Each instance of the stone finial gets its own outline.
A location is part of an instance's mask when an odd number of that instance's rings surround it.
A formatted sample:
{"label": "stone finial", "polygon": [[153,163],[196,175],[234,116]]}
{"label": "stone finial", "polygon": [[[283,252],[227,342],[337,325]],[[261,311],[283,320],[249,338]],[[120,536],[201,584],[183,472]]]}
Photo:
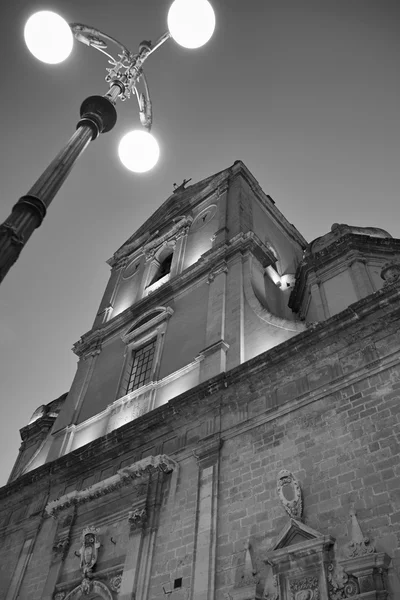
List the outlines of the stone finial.
{"label": "stone finial", "polygon": [[245,546],[245,559],[244,564],[239,567],[236,576],[236,582],[233,591],[233,596],[234,600],[246,600],[250,597],[254,597],[256,587],[260,581],[255,567],[253,561],[250,543],[248,540]]}
{"label": "stone finial", "polygon": [[381,277],[384,281],[384,288],[394,283],[399,281],[400,277],[400,263],[396,260],[392,260],[386,263],[385,263],[381,271]]}
{"label": "stone finial", "polygon": [[301,490],[300,486],[295,476],[290,472],[286,470],[281,470],[278,475],[277,482],[277,489],[279,498],[283,506],[290,517],[297,520],[301,520],[303,508]]}
{"label": "stone finial", "polygon": [[350,537],[350,541],[346,547],[346,552],[349,557],[358,557],[377,552],[376,551],[375,546],[371,544],[369,538],[364,536],[361,530],[354,508],[352,508],[350,512],[351,520]]}

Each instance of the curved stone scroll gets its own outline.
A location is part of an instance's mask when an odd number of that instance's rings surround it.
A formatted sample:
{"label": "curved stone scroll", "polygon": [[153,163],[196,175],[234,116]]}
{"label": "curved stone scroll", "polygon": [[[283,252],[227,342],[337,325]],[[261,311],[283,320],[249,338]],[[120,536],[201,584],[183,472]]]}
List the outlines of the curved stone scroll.
{"label": "curved stone scroll", "polygon": [[83,597],[88,596],[94,596],[102,598],[102,600],[113,600],[113,596],[111,592],[107,586],[103,583],[97,580],[90,580],[85,578],[80,585],[73,589],[65,598],[65,600],[79,600]]}
{"label": "curved stone scroll", "polygon": [[289,471],[285,470],[281,470],[278,475],[277,482],[277,489],[279,498],[283,506],[290,517],[297,520],[301,520],[303,508],[301,490],[300,486],[295,476]]}

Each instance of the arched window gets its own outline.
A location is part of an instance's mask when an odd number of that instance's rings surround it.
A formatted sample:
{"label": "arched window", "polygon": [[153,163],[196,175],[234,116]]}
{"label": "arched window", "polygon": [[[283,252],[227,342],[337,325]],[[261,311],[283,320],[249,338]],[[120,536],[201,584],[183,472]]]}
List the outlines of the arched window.
{"label": "arched window", "polygon": [[154,283],[162,278],[166,275],[170,273],[173,255],[173,251],[174,250],[170,249],[167,255],[163,258],[158,267],[156,272],[151,280],[150,285],[154,284]]}

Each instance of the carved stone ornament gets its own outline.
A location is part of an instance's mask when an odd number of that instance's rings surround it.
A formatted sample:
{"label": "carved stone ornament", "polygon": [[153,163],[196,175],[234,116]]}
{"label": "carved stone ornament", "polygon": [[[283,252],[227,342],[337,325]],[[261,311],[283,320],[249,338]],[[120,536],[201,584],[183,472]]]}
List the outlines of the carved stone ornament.
{"label": "carved stone ornament", "polygon": [[328,565],[327,572],[328,588],[329,600],[342,600],[356,596],[359,592],[359,587],[355,578],[350,576],[339,565],[335,567],[332,563]]}
{"label": "carved stone ornament", "polygon": [[303,508],[302,502],[301,489],[299,483],[293,474],[286,470],[281,470],[278,475],[277,484],[277,489],[279,498],[283,506],[290,517],[297,520],[301,520]]}
{"label": "carved stone ornament", "polygon": [[399,281],[400,277],[400,264],[397,260],[392,260],[392,261],[385,263],[381,271],[381,278],[384,279],[384,287],[391,285]]}
{"label": "carved stone ornament", "polygon": [[103,600],[113,600],[113,595],[108,586],[102,582],[95,579],[91,579],[84,577],[80,585],[71,590],[65,598],[65,600],[81,600],[81,598],[89,595],[90,593],[92,598],[94,597]]}
{"label": "carved stone ornament", "polygon": [[147,513],[145,508],[136,508],[128,513],[128,521],[131,527],[131,530],[139,529],[143,527],[147,519]]}
{"label": "carved stone ornament", "polygon": [[122,581],[122,572],[118,574],[112,575],[109,579],[109,585],[111,590],[117,593],[119,593]]}
{"label": "carved stone ornament", "polygon": [[46,506],[46,513],[54,518],[63,510],[71,506],[77,506],[106,495],[116,490],[133,483],[136,479],[155,472],[171,473],[177,467],[177,463],[166,455],[148,456],[147,457],[131,465],[122,468],[114,475],[80,491],[73,491],[55,500],[49,502]]}
{"label": "carved stone ornament", "polygon": [[317,577],[304,577],[304,578],[293,581],[290,582],[290,586],[291,600],[320,600],[320,593],[319,588],[318,581]]}
{"label": "carved stone ornament", "polygon": [[66,592],[62,591],[61,592],[57,592],[54,596],[54,600],[64,600],[65,596],[66,596]]}
{"label": "carved stone ornament", "polygon": [[92,590],[92,582],[86,577],[84,577],[80,585],[82,595],[88,595]]}
{"label": "carved stone ornament", "polygon": [[278,577],[277,575],[273,575],[272,580],[273,589],[271,589],[265,592],[264,596],[265,600],[279,600],[280,596],[279,590]]}
{"label": "carved stone ornament", "polygon": [[69,536],[65,536],[67,537],[60,538],[55,541],[52,548],[53,554],[53,562],[59,559],[64,560],[68,552],[70,544],[70,540]]}
{"label": "carved stone ornament", "polygon": [[99,530],[92,526],[91,526],[84,529],[82,533],[81,539],[80,558],[81,556],[80,565],[84,578],[81,585],[83,585],[86,578],[91,575],[93,568],[97,561],[98,553],[98,548],[101,546],[97,536]]}

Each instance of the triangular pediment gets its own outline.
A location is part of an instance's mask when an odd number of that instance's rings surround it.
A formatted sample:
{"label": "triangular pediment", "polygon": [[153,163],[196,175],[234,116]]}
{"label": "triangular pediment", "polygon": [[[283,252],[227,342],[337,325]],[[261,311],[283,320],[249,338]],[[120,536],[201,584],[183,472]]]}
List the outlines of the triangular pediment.
{"label": "triangular pediment", "polygon": [[322,538],[322,534],[301,522],[291,518],[289,522],[279,535],[272,549],[273,551],[278,550],[307,541]]}

